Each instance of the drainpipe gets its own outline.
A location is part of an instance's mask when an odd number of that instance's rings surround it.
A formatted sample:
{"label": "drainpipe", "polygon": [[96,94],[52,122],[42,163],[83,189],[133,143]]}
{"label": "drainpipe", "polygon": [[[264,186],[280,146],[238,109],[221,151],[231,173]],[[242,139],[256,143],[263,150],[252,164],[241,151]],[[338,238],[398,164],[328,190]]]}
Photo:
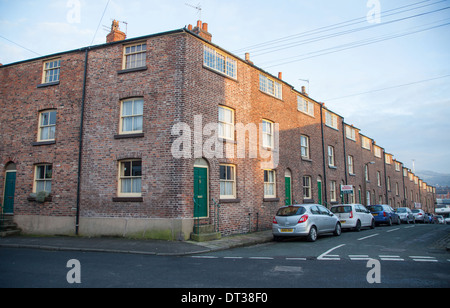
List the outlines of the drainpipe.
{"label": "drainpipe", "polygon": [[386,171],[386,157],[384,149],[383,150],[383,157],[384,167],[385,183],[385,192],[386,204],[389,204],[388,190],[387,179],[388,177]]}
{"label": "drainpipe", "polygon": [[76,211],[76,218],[75,231],[76,235],[79,235],[79,230],[80,208],[80,201],[81,179],[82,155],[83,134],[84,120],[84,111],[85,107],[86,89],[87,74],[88,58],[88,54],[89,48],[86,48],[85,51],[84,77],[83,78],[83,90],[82,94],[80,123],[79,134],[79,142],[78,165],[78,169],[77,188]]}
{"label": "drainpipe", "polygon": [[[346,145],[346,138],[345,133],[346,135],[345,129],[345,125],[343,117],[342,119],[342,129],[343,141],[344,159],[344,167],[345,181],[345,185],[348,185],[348,178],[347,174],[348,172],[347,168],[347,164]],[[345,194],[345,196],[343,196],[344,202],[347,203],[348,201],[348,194]]]}
{"label": "drainpipe", "polygon": [[327,188],[326,169],[326,163],[324,139],[323,119],[323,104],[321,104],[320,112],[321,128],[322,147],[323,161],[323,169],[324,185],[322,185],[324,195],[324,199],[325,205],[326,206],[328,202],[327,201]]}

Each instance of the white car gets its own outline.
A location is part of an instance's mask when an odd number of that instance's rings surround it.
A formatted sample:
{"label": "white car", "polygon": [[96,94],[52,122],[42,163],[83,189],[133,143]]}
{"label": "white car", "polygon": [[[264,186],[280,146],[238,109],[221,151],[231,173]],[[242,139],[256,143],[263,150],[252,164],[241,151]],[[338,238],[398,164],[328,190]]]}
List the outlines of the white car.
{"label": "white car", "polygon": [[360,204],[345,204],[343,205],[337,205],[333,206],[330,210],[339,218],[342,228],[351,228],[359,232],[362,227],[370,227],[371,229],[375,228],[375,220],[369,210],[364,206]]}

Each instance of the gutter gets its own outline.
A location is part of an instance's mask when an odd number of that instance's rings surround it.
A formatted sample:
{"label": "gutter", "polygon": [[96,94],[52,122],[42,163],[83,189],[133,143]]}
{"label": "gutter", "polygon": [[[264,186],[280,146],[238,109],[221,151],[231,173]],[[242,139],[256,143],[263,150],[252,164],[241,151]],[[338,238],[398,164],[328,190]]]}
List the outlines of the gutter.
{"label": "gutter", "polygon": [[80,203],[81,181],[82,155],[83,136],[84,118],[84,114],[86,94],[87,73],[88,59],[88,53],[90,48],[89,47],[85,49],[85,59],[84,70],[83,85],[83,89],[81,105],[80,125],[79,132],[79,142],[78,165],[77,187],[76,210],[76,215],[75,234],[79,236],[79,230],[80,208]]}
{"label": "gutter", "polygon": [[322,186],[324,199],[325,205],[326,206],[328,202],[327,197],[327,187],[326,168],[326,161],[324,145],[324,138],[323,119],[323,104],[320,104],[320,109],[321,129],[322,145],[323,165],[323,177],[324,175],[323,182],[324,183]]}

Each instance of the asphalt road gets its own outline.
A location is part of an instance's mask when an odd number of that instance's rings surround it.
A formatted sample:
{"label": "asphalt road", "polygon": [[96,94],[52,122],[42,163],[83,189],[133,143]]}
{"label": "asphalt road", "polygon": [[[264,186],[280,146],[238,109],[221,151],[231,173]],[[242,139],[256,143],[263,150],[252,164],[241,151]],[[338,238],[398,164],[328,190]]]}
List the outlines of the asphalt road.
{"label": "asphalt road", "polygon": [[[390,288],[395,287],[450,287],[450,253],[440,246],[440,240],[450,234],[450,226],[440,225],[395,225],[391,227],[378,227],[373,230],[364,230],[360,232],[344,232],[340,237],[328,236],[321,237],[314,243],[307,242],[302,239],[293,239],[201,255],[174,257],[104,253],[92,253],[4,248],[0,249],[0,288],[16,287],[77,288],[100,287],[104,288],[129,287],[172,288],[188,288],[194,292],[196,288],[230,288],[365,287],[369,288],[378,287]],[[379,283],[370,283],[367,279],[369,271],[377,269],[370,276],[379,278]],[[370,258],[380,262],[374,267],[366,267]],[[67,267],[68,260],[78,260],[80,265]],[[78,278],[80,283],[69,283],[68,278]]]}

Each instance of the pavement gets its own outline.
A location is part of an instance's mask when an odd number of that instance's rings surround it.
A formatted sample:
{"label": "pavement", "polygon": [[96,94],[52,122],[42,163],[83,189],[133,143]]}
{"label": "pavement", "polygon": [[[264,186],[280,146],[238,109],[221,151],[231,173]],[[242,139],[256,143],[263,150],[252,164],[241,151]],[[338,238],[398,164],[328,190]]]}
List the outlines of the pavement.
{"label": "pavement", "polygon": [[58,251],[104,252],[168,256],[178,256],[198,254],[240,247],[255,245],[272,241],[272,230],[239,235],[227,236],[217,240],[206,242],[181,241],[145,240],[109,237],[88,237],[66,236],[40,236],[42,237],[22,235],[0,238],[0,247],[9,248],[19,248],[40,249]]}

